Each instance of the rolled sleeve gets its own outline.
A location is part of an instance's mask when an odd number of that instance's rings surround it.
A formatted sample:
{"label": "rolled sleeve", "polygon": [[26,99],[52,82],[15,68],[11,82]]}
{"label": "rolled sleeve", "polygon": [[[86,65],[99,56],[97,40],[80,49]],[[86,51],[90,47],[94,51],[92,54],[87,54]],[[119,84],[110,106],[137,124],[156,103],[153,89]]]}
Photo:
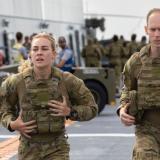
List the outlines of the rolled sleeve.
{"label": "rolled sleeve", "polygon": [[91,92],[90,91],[85,85],[83,81],[73,75],[69,74],[69,75],[66,82],[67,89],[69,93],[69,97],[72,105],[72,108],[76,111],[78,115],[76,120],[81,121],[85,121],[89,120],[93,118],[97,115],[98,109],[98,107]]}
{"label": "rolled sleeve", "polygon": [[1,87],[3,92],[2,97],[2,102],[0,112],[1,118],[1,122],[3,126],[11,131],[9,125],[11,121],[16,119],[17,107],[17,96],[15,91],[16,91],[14,84],[13,82],[11,85],[10,81],[12,77],[7,78],[4,82],[3,84],[2,82],[2,87]]}

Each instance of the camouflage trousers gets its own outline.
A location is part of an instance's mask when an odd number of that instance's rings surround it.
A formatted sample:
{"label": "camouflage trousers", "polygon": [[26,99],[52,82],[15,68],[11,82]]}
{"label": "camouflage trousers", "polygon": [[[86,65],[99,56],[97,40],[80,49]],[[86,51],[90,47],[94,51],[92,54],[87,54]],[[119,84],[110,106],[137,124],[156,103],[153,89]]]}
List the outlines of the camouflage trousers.
{"label": "camouflage trousers", "polygon": [[152,124],[148,122],[143,122],[143,124],[137,125],[136,128],[136,141],[134,147],[133,153],[133,157],[132,160],[160,160],[160,126],[156,125],[158,126]]}
{"label": "camouflage trousers", "polygon": [[52,141],[44,142],[32,142],[31,140],[29,141],[23,138],[20,138],[20,144],[18,150],[18,159],[21,160],[69,160],[69,150],[70,150],[68,142],[67,144],[67,139],[66,137],[62,137],[53,141],[53,139],[50,140]]}

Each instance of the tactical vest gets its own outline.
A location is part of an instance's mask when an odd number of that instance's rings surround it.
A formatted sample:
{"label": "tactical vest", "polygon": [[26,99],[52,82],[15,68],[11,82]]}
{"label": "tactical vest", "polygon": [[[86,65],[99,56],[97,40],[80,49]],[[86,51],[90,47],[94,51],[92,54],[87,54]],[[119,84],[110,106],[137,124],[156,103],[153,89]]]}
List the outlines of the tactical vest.
{"label": "tactical vest", "polygon": [[140,110],[143,109],[149,109],[160,108],[160,58],[151,59],[153,58],[146,56],[148,55],[145,55],[141,57],[140,56],[142,64],[141,68],[137,81],[138,86],[137,91],[138,91],[137,95],[138,101],[138,107]]}
{"label": "tactical vest", "polygon": [[64,124],[65,118],[62,116],[51,116],[50,113],[49,109],[47,104],[49,100],[55,100],[62,101],[62,96],[66,97],[68,102],[68,96],[66,92],[67,92],[64,86],[62,78],[62,72],[58,70],[53,70],[52,72],[52,76],[50,79],[46,80],[34,80],[32,73],[32,70],[28,70],[30,71],[24,72],[23,76],[26,88],[25,99],[23,99],[21,103],[22,113],[22,118],[24,122],[27,122],[32,120],[36,120],[37,128],[34,132],[33,134],[46,133],[58,133],[63,131],[65,126],[65,122]]}

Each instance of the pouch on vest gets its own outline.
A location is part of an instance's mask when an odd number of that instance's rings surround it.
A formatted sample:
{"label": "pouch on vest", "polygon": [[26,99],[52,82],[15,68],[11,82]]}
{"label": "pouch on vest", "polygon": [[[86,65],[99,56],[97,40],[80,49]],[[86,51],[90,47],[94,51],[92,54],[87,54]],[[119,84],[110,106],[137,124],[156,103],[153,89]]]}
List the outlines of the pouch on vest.
{"label": "pouch on vest", "polygon": [[64,117],[57,117],[49,115],[49,112],[46,110],[41,111],[43,110],[39,111],[38,111],[36,119],[37,123],[37,129],[38,133],[54,133],[61,132],[64,128]]}

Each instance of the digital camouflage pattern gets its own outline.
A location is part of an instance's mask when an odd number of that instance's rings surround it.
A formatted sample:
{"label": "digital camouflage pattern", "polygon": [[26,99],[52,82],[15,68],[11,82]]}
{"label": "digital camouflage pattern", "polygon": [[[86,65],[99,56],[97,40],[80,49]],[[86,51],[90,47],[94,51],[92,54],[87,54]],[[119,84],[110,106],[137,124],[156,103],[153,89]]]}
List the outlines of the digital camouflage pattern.
{"label": "digital camouflage pattern", "polygon": [[141,70],[139,74],[138,81],[138,108],[141,109],[147,109],[158,108],[160,109],[160,72],[160,59],[158,58],[154,59],[150,57],[149,58],[145,52],[143,52],[145,53],[140,55],[142,63]]}
{"label": "digital camouflage pattern", "polygon": [[131,104],[128,109],[128,112],[139,120],[136,126],[136,142],[134,147],[133,156],[133,160],[160,160],[160,140],[159,136],[160,130],[160,118],[159,120],[160,112],[160,105],[158,97],[159,97],[160,79],[160,70],[159,72],[160,65],[159,58],[152,59],[149,55],[150,45],[145,46],[147,47],[142,48],[140,52],[133,54],[126,64],[123,72],[124,80],[125,85],[122,91],[121,102],[122,106],[128,102]]}
{"label": "digital camouflage pattern", "polygon": [[69,146],[67,142],[67,138],[65,136],[64,117],[51,117],[49,114],[47,104],[46,106],[48,100],[53,99],[61,101],[63,96],[65,96],[67,100],[68,105],[78,112],[78,117],[70,117],[74,120],[83,121],[89,120],[93,118],[97,115],[98,108],[91,93],[88,88],[86,88],[82,80],[67,72],[63,72],[58,69],[54,68],[52,70],[52,77],[48,80],[40,80],[36,81],[34,78],[32,69],[25,70],[24,72],[13,75],[8,78],[4,82],[2,86],[3,94],[3,103],[1,107],[2,123],[4,127],[8,128],[10,121],[17,118],[16,113],[17,108],[16,107],[17,102],[19,103],[20,109],[22,112],[22,119],[26,122],[35,119],[38,127],[32,134],[32,138],[30,140],[22,136],[20,140],[19,155],[19,159],[27,160],[29,159],[33,160],[38,159],[43,159],[50,160],[48,159],[65,160],[69,160]]}

